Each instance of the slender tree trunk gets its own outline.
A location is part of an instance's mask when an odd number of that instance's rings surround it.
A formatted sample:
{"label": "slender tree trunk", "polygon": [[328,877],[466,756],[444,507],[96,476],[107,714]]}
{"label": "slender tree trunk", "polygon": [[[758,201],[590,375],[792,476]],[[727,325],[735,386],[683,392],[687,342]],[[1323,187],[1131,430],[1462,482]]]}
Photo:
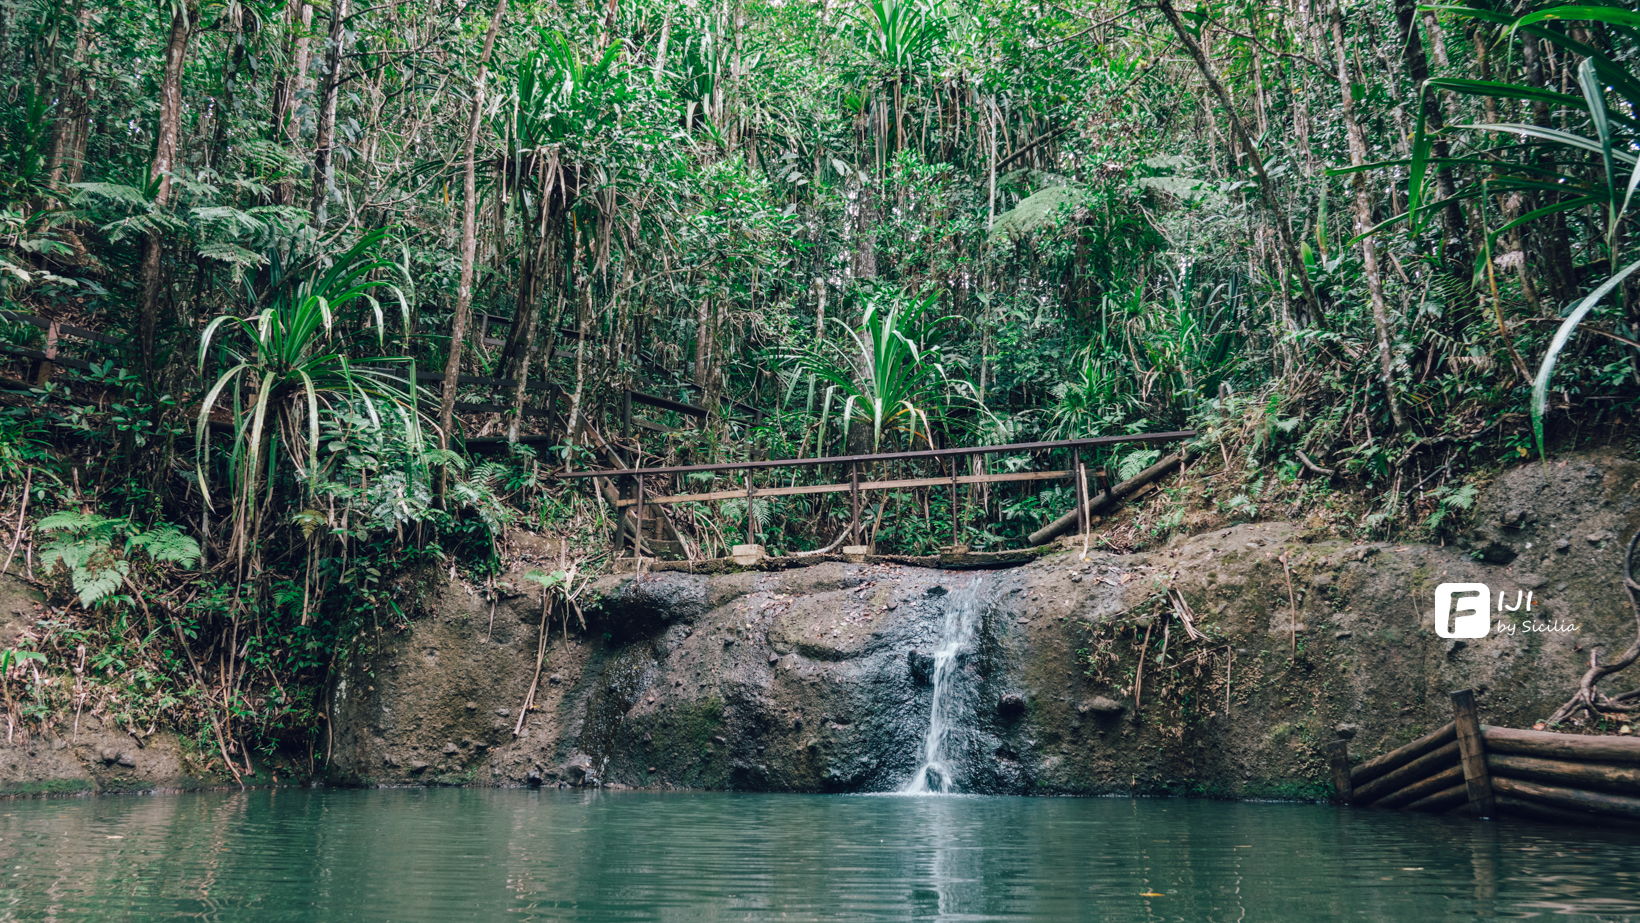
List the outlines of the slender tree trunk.
{"label": "slender tree trunk", "polygon": [[[306,90],[310,60],[310,39],[308,34],[312,23],[313,8],[309,3],[300,1],[287,7],[286,29],[292,34],[289,45],[290,68],[276,82],[273,95],[273,140],[278,141],[281,137],[294,148],[300,142],[300,122],[296,115],[300,98]],[[276,203],[289,206],[296,201],[296,187],[292,179],[285,177],[274,185],[273,196]]]}
{"label": "slender tree trunk", "polygon": [[[1377,256],[1376,237],[1369,235],[1361,239],[1364,275],[1367,283],[1379,353],[1382,378],[1389,408],[1395,427],[1401,431],[1405,426],[1394,384],[1394,360],[1380,271]],[[1352,167],[1360,168],[1368,162],[1366,137],[1357,119],[1342,18],[1342,0],[1335,0],[1331,13],[1331,32],[1337,63],[1337,74],[1341,95],[1341,111],[1345,124]],[[1356,171],[1349,176],[1354,196],[1355,231],[1357,235],[1365,234],[1374,224],[1372,195],[1364,172]]]}
{"label": "slender tree trunk", "polygon": [[[155,209],[162,209],[168,205],[172,190],[171,173],[175,170],[182,113],[181,79],[196,10],[192,4],[179,4],[175,9],[165,50],[164,67],[160,90],[160,107],[155,150],[149,177],[158,184],[154,199]],[[157,354],[155,341],[162,284],[162,258],[163,242],[157,230],[148,232],[141,269],[141,297],[138,344],[144,368],[152,385]]]}
{"label": "slender tree trunk", "polygon": [[1158,0],[1158,7],[1190,54],[1207,83],[1223,108],[1235,139],[1248,154],[1257,179],[1261,198],[1274,228],[1289,272],[1299,280],[1303,291],[1303,308],[1310,323],[1325,328],[1326,318],[1298,249],[1286,214],[1275,192],[1274,185],[1263,164],[1263,160],[1244,123],[1237,113],[1228,92],[1218,79],[1208,59],[1183,22],[1170,0]]}
{"label": "slender tree trunk", "polygon": [[[1431,140],[1431,156],[1439,160],[1450,156],[1449,145],[1444,135],[1445,121],[1438,100],[1429,99],[1424,87],[1431,76],[1417,24],[1417,0],[1395,0],[1395,14],[1402,44],[1402,55],[1408,76],[1418,100],[1415,116],[1423,120]],[[1471,259],[1465,221],[1459,202],[1451,202],[1442,209],[1441,217],[1448,255],[1447,265],[1450,272],[1457,274],[1467,273]],[[1456,185],[1451,169],[1446,166],[1438,166],[1435,172],[1436,197],[1443,200],[1451,199],[1455,193]]]}
{"label": "slender tree trunk", "polygon": [[76,14],[77,25],[74,51],[69,64],[64,70],[59,99],[58,116],[55,120],[49,182],[53,185],[78,182],[81,176],[86,145],[89,135],[90,84],[85,71],[85,60],[92,31],[92,10],[82,2]]}
{"label": "slender tree trunk", "polygon": [[[439,422],[441,446],[447,449],[453,428],[453,416],[465,339],[470,319],[477,247],[476,230],[476,149],[482,117],[488,65],[493,52],[496,37],[507,7],[507,0],[497,0],[481,54],[472,92],[472,103],[464,140],[463,201],[461,240],[461,265],[440,407]],[[444,473],[441,467],[439,484],[442,497]]]}
{"label": "slender tree trunk", "polygon": [[[1556,213],[1528,226],[1528,233],[1536,239],[1548,265],[1547,277],[1553,294],[1563,302],[1573,300],[1580,289],[1569,244],[1570,234],[1564,213]],[[1521,58],[1528,83],[1540,89],[1553,89],[1548,78],[1537,36],[1521,31],[1518,35],[1522,52]],[[1551,112],[1547,102],[1534,100],[1531,106],[1532,122],[1541,127],[1551,127]],[[1528,199],[1529,210],[1548,204],[1535,195]],[[1550,158],[1542,154],[1540,162],[1547,164]]]}
{"label": "slender tree trunk", "polygon": [[344,25],[348,17],[348,0],[333,0],[332,15],[326,47],[324,80],[317,111],[315,149],[310,208],[316,224],[322,227],[326,222],[326,205],[332,185],[334,131],[342,66],[342,48],[344,36]]}

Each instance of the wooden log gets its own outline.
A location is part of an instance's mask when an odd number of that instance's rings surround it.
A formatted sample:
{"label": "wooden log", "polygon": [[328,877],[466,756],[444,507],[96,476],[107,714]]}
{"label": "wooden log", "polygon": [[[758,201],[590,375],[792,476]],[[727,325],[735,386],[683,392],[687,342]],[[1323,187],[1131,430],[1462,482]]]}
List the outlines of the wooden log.
{"label": "wooden log", "polygon": [[1471,689],[1450,693],[1454,708],[1454,720],[1471,808],[1480,816],[1489,818],[1494,812],[1494,797],[1485,755],[1485,745]]}
{"label": "wooden log", "polygon": [[1487,726],[1482,729],[1488,751],[1504,754],[1571,760],[1640,763],[1640,738],[1605,736],[1596,737]]}
{"label": "wooden log", "polygon": [[1380,798],[1373,806],[1383,808],[1399,808],[1419,801],[1431,795],[1439,793],[1455,786],[1464,787],[1464,778],[1461,764],[1456,761],[1448,768]]}
{"label": "wooden log", "polygon": [[1184,461],[1187,452],[1183,450],[1165,457],[1127,481],[1109,488],[1088,502],[1085,507],[1067,513],[1028,536],[1029,543],[1033,545],[1045,544],[1075,528],[1081,515],[1091,517],[1133,495]]}
{"label": "wooden log", "polygon": [[1640,826],[1640,822],[1625,817],[1597,814],[1554,807],[1525,799],[1499,794],[1495,798],[1500,813],[1511,816],[1522,817],[1554,823],[1633,830]]}
{"label": "wooden log", "polygon": [[1640,795],[1640,766],[1568,761],[1534,757],[1501,754],[1489,752],[1487,756],[1488,767],[1495,775],[1572,787],[1611,791],[1618,794]]}
{"label": "wooden log", "polygon": [[1500,776],[1493,779],[1492,783],[1498,792],[1518,798],[1559,808],[1585,811],[1601,815],[1640,820],[1640,797],[1607,794],[1542,784]]}
{"label": "wooden log", "polygon": [[1372,759],[1353,769],[1351,774],[1353,786],[1358,787],[1448,743],[1455,741],[1455,726],[1449,723],[1407,744]]}
{"label": "wooden log", "polygon": [[1457,741],[1453,741],[1363,785],[1355,786],[1354,791],[1355,805],[1369,805],[1412,784],[1428,778],[1459,762],[1460,749]]}
{"label": "wooden log", "polygon": [[1466,806],[1468,800],[1467,787],[1460,778],[1456,784],[1424,797],[1405,806],[1404,810],[1436,813]]}
{"label": "wooden log", "polygon": [[1351,780],[1348,751],[1348,741],[1341,738],[1330,743],[1327,750],[1335,791],[1335,801],[1347,804],[1353,803],[1353,788]]}

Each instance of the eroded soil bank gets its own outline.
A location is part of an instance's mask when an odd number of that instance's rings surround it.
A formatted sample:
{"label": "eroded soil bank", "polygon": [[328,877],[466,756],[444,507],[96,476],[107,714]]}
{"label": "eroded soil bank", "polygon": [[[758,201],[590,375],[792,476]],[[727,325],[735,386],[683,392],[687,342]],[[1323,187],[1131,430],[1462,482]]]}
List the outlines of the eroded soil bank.
{"label": "eroded soil bank", "polygon": [[[1380,752],[1450,720],[1449,690],[1473,688],[1488,723],[1529,726],[1567,697],[1594,647],[1621,650],[1636,630],[1619,582],[1623,539],[1640,525],[1640,464],[1610,453],[1512,469],[1481,492],[1469,536],[1448,546],[1340,541],[1298,523],[1262,522],[1212,530],[1142,555],[1081,554],[1079,545],[1011,570],[962,572],[879,564],[826,563],[803,568],[704,575],[665,573],[601,577],[587,595],[587,628],[553,619],[542,647],[540,596],[520,590],[491,606],[480,590],[438,574],[405,589],[410,628],[379,635],[331,690],[330,783],[364,785],[545,783],[839,792],[891,790],[908,780],[921,760],[930,707],[929,660],[947,607],[971,594],[982,619],[953,688],[961,725],[951,744],[960,789],[992,793],[1193,793],[1232,797],[1324,797],[1329,790],[1322,746],[1343,733],[1358,757]],[[139,742],[91,719],[76,738],[39,736],[0,748],[0,774],[9,793],[199,787],[224,781],[192,771],[184,750],[162,732]],[[1443,641],[1433,632],[1434,587],[1445,582],[1485,583],[1510,606],[1530,591],[1533,608],[1492,614],[1517,629],[1473,641]],[[525,588],[524,572],[549,565],[550,548],[520,554],[504,582]],[[1188,638],[1169,586],[1206,638]],[[0,616],[23,619],[27,603],[13,592]],[[521,712],[541,652],[535,708]]]}

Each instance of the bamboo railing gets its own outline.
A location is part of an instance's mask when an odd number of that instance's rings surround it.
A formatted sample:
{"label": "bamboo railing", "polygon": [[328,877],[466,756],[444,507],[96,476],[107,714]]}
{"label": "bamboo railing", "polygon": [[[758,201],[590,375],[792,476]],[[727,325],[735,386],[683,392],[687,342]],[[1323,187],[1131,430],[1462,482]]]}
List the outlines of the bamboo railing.
{"label": "bamboo railing", "polygon": [[1444,813],[1519,816],[1566,823],[1640,827],[1640,739],[1629,737],[1595,737],[1480,725],[1472,694],[1465,690],[1452,693],[1455,720],[1406,745],[1351,767],[1346,739],[1333,742],[1329,754],[1334,784],[1340,801],[1356,806]]}

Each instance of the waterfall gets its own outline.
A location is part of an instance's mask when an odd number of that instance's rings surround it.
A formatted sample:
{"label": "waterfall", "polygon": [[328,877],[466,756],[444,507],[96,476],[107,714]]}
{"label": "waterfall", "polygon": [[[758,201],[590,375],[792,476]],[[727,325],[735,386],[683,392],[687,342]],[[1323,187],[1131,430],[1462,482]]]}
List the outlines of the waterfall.
{"label": "waterfall", "polygon": [[945,601],[939,648],[932,655],[932,690],[929,727],[924,742],[923,760],[914,776],[900,791],[907,794],[950,794],[953,790],[952,768],[948,764],[947,743],[953,732],[958,709],[955,692],[959,655],[972,641],[979,625],[981,604],[978,588],[979,580],[975,580],[967,586],[950,592]]}

